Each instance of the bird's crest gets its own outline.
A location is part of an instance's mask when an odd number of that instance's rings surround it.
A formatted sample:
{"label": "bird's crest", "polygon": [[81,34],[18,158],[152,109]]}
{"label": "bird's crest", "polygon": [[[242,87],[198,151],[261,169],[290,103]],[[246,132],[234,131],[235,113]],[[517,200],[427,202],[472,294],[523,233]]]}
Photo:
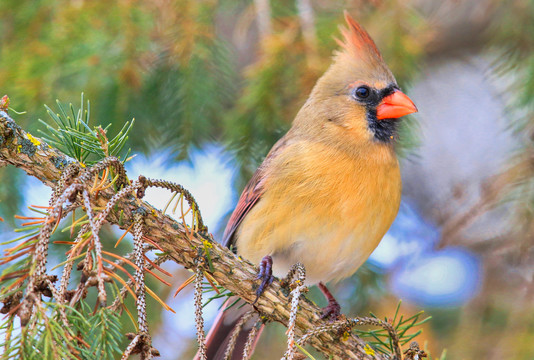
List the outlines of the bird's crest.
{"label": "bird's crest", "polygon": [[341,33],[343,36],[343,41],[335,39],[342,48],[344,53],[358,59],[367,59],[370,57],[380,62],[383,61],[380,53],[376,45],[370,36],[349,14],[346,10],[344,11],[345,19],[349,28],[341,27]]}

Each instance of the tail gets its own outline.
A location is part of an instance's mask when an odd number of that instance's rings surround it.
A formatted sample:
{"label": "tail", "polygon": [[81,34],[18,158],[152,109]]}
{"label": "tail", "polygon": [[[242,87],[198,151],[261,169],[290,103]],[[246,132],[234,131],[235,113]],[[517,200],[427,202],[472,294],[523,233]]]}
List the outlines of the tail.
{"label": "tail", "polygon": [[[238,298],[232,296],[224,304],[206,338],[207,360],[241,360],[243,357],[243,353],[250,331],[259,318],[258,313],[249,314],[253,309],[251,305],[247,304],[240,306],[240,303],[234,304],[229,310],[223,311]],[[244,320],[244,324],[238,334],[233,351],[227,358],[226,355],[235,328],[239,323],[243,323]],[[261,325],[256,334],[251,346],[250,354],[252,353],[260,336],[264,326],[265,325]],[[198,352],[193,360],[200,360],[200,355]]]}

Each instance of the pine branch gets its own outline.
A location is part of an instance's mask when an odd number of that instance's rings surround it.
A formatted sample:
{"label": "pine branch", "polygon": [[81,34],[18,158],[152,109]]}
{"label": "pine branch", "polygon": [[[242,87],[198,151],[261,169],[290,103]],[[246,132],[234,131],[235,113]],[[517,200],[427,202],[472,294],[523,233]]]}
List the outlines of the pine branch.
{"label": "pine branch", "polygon": [[[258,269],[249,262],[238,258],[232,252],[215,242],[210,234],[201,230],[195,231],[172,219],[145,202],[138,202],[132,194],[118,200],[115,206],[111,209],[106,219],[109,223],[118,225],[121,229],[127,229],[134,223],[134,216],[139,212],[139,203],[145,211],[144,226],[146,236],[161,248],[167,257],[189,269],[196,269],[199,263],[204,264],[203,271],[221,286],[249,303],[253,303],[255,299],[255,292],[251,290],[257,286],[256,274]],[[24,170],[28,175],[35,176],[48,186],[54,186],[59,180],[62,172],[73,160],[47,145],[44,141],[22,130],[9,116],[5,111],[0,111],[0,164],[11,164]],[[319,351],[329,356],[345,359],[386,359],[383,355],[369,351],[369,346],[361,339],[347,331],[341,326],[331,326],[320,319],[321,311],[317,306],[307,301],[301,301],[295,324],[295,333],[299,336],[312,331],[317,336],[309,336],[307,342]],[[276,280],[257,301],[255,307],[267,320],[279,322],[287,326],[290,317],[291,297]],[[91,206],[105,208],[109,201],[117,192],[111,187],[99,192],[99,196],[91,199]],[[336,331],[324,331],[320,329],[331,329]]]}

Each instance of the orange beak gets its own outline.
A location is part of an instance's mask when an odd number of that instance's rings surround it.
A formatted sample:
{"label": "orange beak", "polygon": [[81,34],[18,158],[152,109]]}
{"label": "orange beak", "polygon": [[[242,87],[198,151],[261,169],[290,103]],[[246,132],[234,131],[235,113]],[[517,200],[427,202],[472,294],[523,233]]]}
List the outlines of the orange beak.
{"label": "orange beak", "polygon": [[402,117],[402,116],[417,112],[418,110],[414,104],[409,97],[399,90],[396,91],[390,95],[386,96],[376,108],[377,118],[378,120],[385,119],[389,119]]}

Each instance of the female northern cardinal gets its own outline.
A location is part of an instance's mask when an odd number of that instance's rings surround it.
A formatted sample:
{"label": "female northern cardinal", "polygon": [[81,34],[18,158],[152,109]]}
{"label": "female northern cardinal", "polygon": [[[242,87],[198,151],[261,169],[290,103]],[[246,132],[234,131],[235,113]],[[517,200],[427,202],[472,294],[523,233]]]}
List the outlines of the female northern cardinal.
{"label": "female northern cardinal", "polygon": [[[292,265],[299,262],[305,265],[308,284],[318,284],[329,301],[324,315],[337,317],[340,307],[322,283],[349,277],[361,266],[378,244],[397,215],[401,196],[401,180],[398,162],[393,148],[398,118],[417,111],[412,101],[401,92],[369,34],[345,12],[348,29],[342,29],[341,51],[336,52],[331,66],[318,81],[305,104],[298,113],[289,132],[275,144],[244,190],[225,230],[224,245],[235,247],[240,256],[257,263],[263,258],[261,269],[262,288],[271,281],[270,268],[276,276],[284,276]],[[246,310],[235,306],[219,315],[208,336],[208,359],[222,359],[233,327]],[[247,330],[245,326],[234,350],[234,358],[241,358]]]}

